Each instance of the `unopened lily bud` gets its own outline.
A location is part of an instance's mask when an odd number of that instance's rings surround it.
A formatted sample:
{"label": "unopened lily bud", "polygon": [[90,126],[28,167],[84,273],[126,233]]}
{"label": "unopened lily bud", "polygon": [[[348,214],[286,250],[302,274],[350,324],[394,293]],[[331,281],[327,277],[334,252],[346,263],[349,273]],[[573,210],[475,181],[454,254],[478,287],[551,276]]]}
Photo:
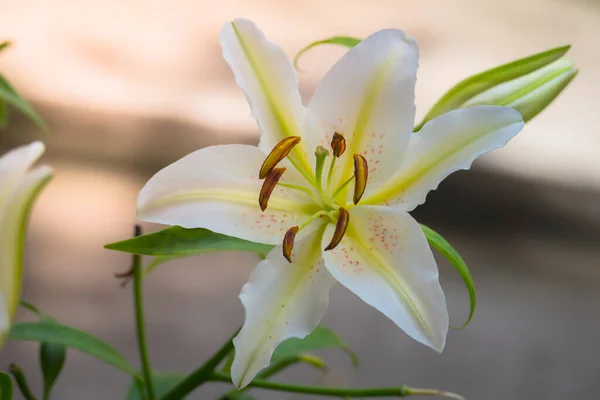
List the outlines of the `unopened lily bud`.
{"label": "unopened lily bud", "polygon": [[504,64],[469,77],[458,83],[446,92],[434,105],[426,115],[421,123],[415,127],[414,132],[419,131],[425,123],[452,110],[478,105],[487,105],[510,106],[521,112],[524,120],[528,121],[550,104],[575,76],[577,71],[569,60],[563,58],[571,46],[562,46],[539,53]]}
{"label": "unopened lily bud", "polygon": [[521,113],[524,121],[529,121],[552,102],[576,75],[578,71],[570,60],[562,58],[547,65],[533,72],[516,79],[498,85],[474,97],[465,103],[461,108],[479,105],[495,105],[508,106],[516,109]]}

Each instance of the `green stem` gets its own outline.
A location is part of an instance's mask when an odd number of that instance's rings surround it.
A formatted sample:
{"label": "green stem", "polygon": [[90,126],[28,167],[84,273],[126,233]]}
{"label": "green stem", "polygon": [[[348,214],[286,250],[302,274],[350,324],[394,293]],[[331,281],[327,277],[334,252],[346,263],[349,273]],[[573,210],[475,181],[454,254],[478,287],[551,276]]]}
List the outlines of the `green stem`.
{"label": "green stem", "polygon": [[333,174],[337,157],[334,156],[331,161],[327,179],[327,189],[330,190]]}
{"label": "green stem", "polygon": [[[132,272],[133,276],[133,287],[135,314],[136,323],[137,339],[140,358],[142,373],[149,400],[157,400],[152,375],[152,370],[150,362],[146,340],[143,304],[142,284],[143,272],[141,266],[141,256],[136,254],[133,258]],[[136,236],[141,236],[141,230],[139,226],[136,226]]]}
{"label": "green stem", "polygon": [[[259,379],[255,379],[248,386],[271,390],[307,394],[344,398],[367,397],[407,397],[413,395],[436,396],[444,396],[460,400],[465,400],[460,396],[452,393],[435,390],[425,389],[414,389],[406,386],[381,388],[362,388],[358,389],[326,387],[306,386],[273,382]],[[221,382],[231,382],[231,376],[227,374],[219,373],[214,372],[210,377],[210,381]]]}
{"label": "green stem", "polygon": [[[255,379],[266,380],[274,375],[290,366],[300,363],[306,363],[320,369],[326,369],[324,362],[320,358],[307,354],[297,354],[299,355],[290,356],[270,365],[257,375]],[[234,388],[219,398],[218,400],[225,400],[236,399],[236,396],[247,390],[247,387],[238,391],[238,390]]]}
{"label": "green stem", "polygon": [[20,391],[25,399],[26,400],[36,400],[30,388],[27,380],[25,376],[21,367],[13,363],[9,366],[9,371],[14,378]]}
{"label": "green stem", "polygon": [[342,190],[351,182],[355,179],[354,175],[352,176],[337,188],[332,197],[335,201],[335,199]]}
{"label": "green stem", "polygon": [[234,335],[208,360],[201,366],[182,381],[164,396],[163,396],[161,400],[180,400],[197,388],[208,381],[210,381],[215,369],[229,354],[233,349],[233,344],[232,339],[236,336],[239,331],[239,328]]}

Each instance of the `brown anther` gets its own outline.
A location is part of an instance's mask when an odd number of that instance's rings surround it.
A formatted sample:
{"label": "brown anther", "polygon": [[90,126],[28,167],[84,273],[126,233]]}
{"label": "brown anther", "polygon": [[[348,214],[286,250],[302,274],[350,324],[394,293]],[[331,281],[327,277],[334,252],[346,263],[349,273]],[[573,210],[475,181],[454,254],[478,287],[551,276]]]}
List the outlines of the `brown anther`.
{"label": "brown anther", "polygon": [[264,181],[260,191],[259,200],[259,204],[262,211],[265,211],[267,207],[269,199],[272,193],[284,172],[286,171],[286,168],[273,168],[269,173]]}
{"label": "brown anther", "polygon": [[283,139],[277,144],[266,158],[261,167],[259,174],[259,178],[262,179],[266,178],[269,173],[276,167],[276,165],[288,155],[294,146],[298,144],[301,140],[301,138],[296,136],[291,136]]}
{"label": "brown anther", "polygon": [[331,142],[331,147],[333,151],[334,157],[338,158],[345,152],[346,148],[346,143],[345,139],[343,135],[337,132],[335,132],[333,136],[333,138]]}
{"label": "brown anther", "polygon": [[355,205],[359,202],[366,188],[368,177],[368,167],[366,159],[362,156],[358,154],[354,154],[354,171],[355,183],[354,190],[353,201]]}
{"label": "brown anther", "polygon": [[298,225],[293,227],[289,228],[285,234],[282,247],[283,255],[291,264],[292,262],[291,255],[293,248],[296,235],[299,229]]}
{"label": "brown anther", "polygon": [[333,236],[328,246],[323,250],[328,251],[334,249],[340,243],[343,238],[348,227],[349,221],[349,212],[345,208],[341,207],[339,209],[339,214],[338,218]]}

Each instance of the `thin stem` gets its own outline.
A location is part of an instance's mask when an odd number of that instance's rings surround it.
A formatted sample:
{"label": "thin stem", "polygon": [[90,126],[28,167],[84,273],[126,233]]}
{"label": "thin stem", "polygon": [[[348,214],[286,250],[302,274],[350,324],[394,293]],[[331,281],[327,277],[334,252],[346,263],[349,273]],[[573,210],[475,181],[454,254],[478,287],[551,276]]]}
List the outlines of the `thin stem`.
{"label": "thin stem", "polygon": [[341,185],[337,188],[332,197],[333,197],[334,200],[341,191],[351,182],[355,179],[354,175],[353,175]]}
{"label": "thin stem", "polygon": [[[133,257],[132,271],[133,275],[133,289],[135,313],[137,339],[141,365],[142,373],[149,400],[156,400],[157,398],[153,382],[152,371],[147,348],[144,316],[143,303],[142,284],[143,272],[141,266],[141,256],[136,254]],[[136,226],[135,236],[141,236],[141,228]]]}
{"label": "thin stem", "polygon": [[[303,362],[320,369],[326,369],[324,362],[320,358],[307,354],[298,354],[280,360],[272,364],[256,376],[256,379],[265,380],[290,366]],[[238,391],[236,388],[232,389],[218,399],[219,400],[226,400],[235,399],[237,395],[247,390],[248,386]]]}
{"label": "thin stem", "polygon": [[288,157],[289,162],[293,165],[298,172],[311,184],[311,186],[315,187],[315,181],[313,176],[305,171],[305,169],[300,167],[297,163],[293,158],[294,157]]}
{"label": "thin stem", "polygon": [[9,366],[9,371],[14,378],[21,393],[26,400],[36,400],[30,388],[27,380],[25,376],[21,367],[13,363]]}
{"label": "thin stem", "polygon": [[[405,386],[381,388],[361,388],[357,389],[343,388],[306,386],[273,382],[259,379],[255,379],[248,386],[271,390],[316,395],[345,398],[364,397],[407,397],[413,395],[436,396],[444,396],[459,400],[465,400],[461,396],[451,393],[437,390],[423,389],[415,389]],[[227,374],[219,373],[213,373],[210,377],[210,381],[223,382],[231,382],[231,376]]]}
{"label": "thin stem", "polygon": [[307,188],[302,186],[284,183],[279,183],[276,185],[280,186],[296,190],[305,192],[306,193],[312,197],[313,197],[313,194],[311,190]]}
{"label": "thin stem", "polygon": [[332,179],[335,165],[337,159],[338,158],[334,156],[331,161],[327,179],[327,189],[330,190],[331,184]]}
{"label": "thin stem", "polygon": [[232,340],[240,330],[238,329],[233,336],[226,341],[222,346],[213,356],[197,369],[189,375],[169,392],[163,396],[161,400],[180,400],[182,399],[202,384],[210,381],[215,369],[229,354],[233,349],[233,344]]}

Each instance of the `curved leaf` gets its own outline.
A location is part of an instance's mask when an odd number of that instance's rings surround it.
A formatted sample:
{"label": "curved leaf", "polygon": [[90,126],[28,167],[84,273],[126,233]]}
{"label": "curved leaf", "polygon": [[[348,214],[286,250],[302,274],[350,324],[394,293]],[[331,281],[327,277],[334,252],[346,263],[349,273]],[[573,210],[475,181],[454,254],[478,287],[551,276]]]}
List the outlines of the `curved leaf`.
{"label": "curved leaf", "polygon": [[17,323],[12,326],[9,336],[9,340],[32,341],[58,344],[79,350],[100,360],[122,371],[135,376],[136,372],[133,368],[121,354],[111,346],[94,336],[86,332],[56,323],[40,321],[36,322]]}
{"label": "curved leaf", "polygon": [[49,399],[51,390],[62,370],[66,359],[66,347],[61,344],[44,342],[40,344],[40,364],[43,377],[43,399],[45,400]]}
{"label": "curved leaf", "polygon": [[16,91],[4,77],[0,74],[0,99],[16,108],[34,122],[39,127],[45,131],[47,131],[47,127],[44,121],[28,102],[16,92]]}
{"label": "curved leaf", "polygon": [[162,230],[122,241],[105,245],[105,248],[129,253],[158,256],[182,256],[219,251],[251,251],[264,258],[274,246],[244,240],[216,233],[202,228],[188,229],[177,226],[173,226]]}
{"label": "curved leaf", "polygon": [[302,339],[292,338],[284,341],[276,348],[271,359],[274,361],[291,357],[316,350],[331,348],[339,348],[346,352],[351,358],[354,366],[356,367],[359,361],[355,352],[348,348],[341,338],[334,332],[330,329],[322,325],[318,325],[316,329],[309,335]]}
{"label": "curved leaf", "polygon": [[317,46],[328,44],[344,46],[349,48],[353,47],[361,41],[362,39],[346,36],[335,36],[333,37],[313,42],[300,50],[295,57],[293,61],[294,67],[298,69],[298,62],[301,56],[309,50]]}
{"label": "curved leaf", "polygon": [[459,108],[467,101],[482,92],[502,83],[512,80],[530,73],[562,57],[569,49],[571,45],[556,48],[507,63],[472,76],[458,83],[445,93],[442,97],[430,110],[426,115],[423,120],[414,130],[417,131],[428,121],[449,111]]}
{"label": "curved leaf", "polygon": [[472,319],[476,306],[476,293],[472,276],[465,262],[456,250],[439,234],[430,228],[422,224],[420,224],[429,244],[438,251],[452,264],[459,274],[465,285],[468,291],[470,302],[470,310],[469,315],[465,323],[457,329],[460,329],[466,327]]}
{"label": "curved leaf", "polygon": [[11,400],[13,396],[13,385],[12,378],[7,374],[3,372],[0,372],[0,399],[3,400]]}

